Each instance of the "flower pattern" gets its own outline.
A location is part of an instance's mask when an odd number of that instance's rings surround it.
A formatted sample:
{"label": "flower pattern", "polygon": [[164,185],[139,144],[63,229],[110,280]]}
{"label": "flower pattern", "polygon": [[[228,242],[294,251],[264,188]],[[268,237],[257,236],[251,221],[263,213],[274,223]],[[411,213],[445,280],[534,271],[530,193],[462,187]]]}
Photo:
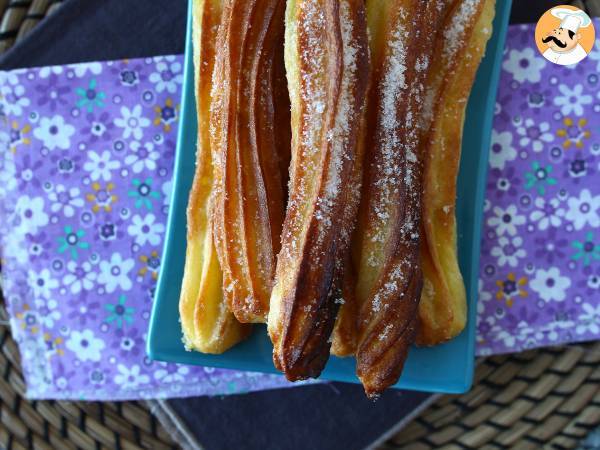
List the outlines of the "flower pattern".
{"label": "flower pattern", "polygon": [[572,255],[572,259],[577,260],[575,261],[581,260],[584,266],[589,266],[593,261],[600,260],[600,244],[595,242],[594,237],[594,233],[590,231],[591,232],[586,233],[584,241],[573,240],[572,247],[577,251]]}
{"label": "flower pattern", "polygon": [[487,222],[489,226],[495,228],[496,234],[499,236],[506,234],[514,237],[517,233],[517,227],[526,223],[525,216],[518,214],[518,210],[516,205],[510,205],[505,209],[497,206],[493,208],[493,216],[489,218]]}
{"label": "flower pattern", "polygon": [[527,254],[525,250],[522,248],[523,240],[519,235],[512,238],[509,238],[505,236],[501,236],[498,240],[498,245],[493,247],[490,254],[498,258],[497,261],[499,267],[507,266],[512,267],[517,267],[520,259],[524,258]]}
{"label": "flower pattern", "polygon": [[491,150],[489,159],[491,167],[497,169],[504,169],[507,162],[512,161],[516,158],[517,152],[513,145],[513,137],[512,133],[508,131],[500,132],[496,132],[496,130],[492,130]]}
{"label": "flower pattern", "polygon": [[592,104],[592,96],[584,92],[584,87],[582,84],[578,84],[573,87],[572,88],[565,84],[559,84],[559,94],[554,97],[554,105],[559,106],[562,115],[566,116],[573,114],[578,117],[583,115],[584,107]]}
{"label": "flower pattern", "polygon": [[537,153],[541,152],[544,149],[545,145],[553,141],[554,137],[550,132],[550,126],[548,122],[543,122],[536,124],[534,120],[528,117],[521,125],[517,127],[517,133],[519,136],[519,145],[522,147],[531,146],[532,150]]}
{"label": "flower pattern", "polygon": [[88,361],[100,361],[104,349],[106,345],[103,339],[95,336],[94,332],[90,329],[86,329],[82,331],[72,331],[69,338],[66,342],[66,348],[75,354],[78,360],[83,362]]}
{"label": "flower pattern", "polygon": [[134,238],[135,242],[141,246],[145,245],[147,243],[154,246],[158,245],[161,241],[161,236],[165,229],[164,224],[156,222],[156,218],[154,214],[148,214],[143,217],[139,215],[132,216],[131,223],[127,230],[130,236]]}
{"label": "flower pattern", "polygon": [[566,150],[574,147],[577,149],[581,149],[584,147],[585,141],[591,137],[591,132],[586,128],[588,123],[587,119],[581,118],[576,121],[569,117],[566,117],[563,121],[564,127],[557,129],[556,135],[563,140],[563,146]]}
{"label": "flower pattern", "polygon": [[543,196],[546,191],[546,187],[555,185],[557,182],[556,178],[551,176],[553,169],[552,165],[548,165],[543,167],[536,161],[534,161],[531,166],[531,170],[525,173],[525,180],[526,178],[525,188],[530,189],[534,188],[538,194]]}
{"label": "flower pattern", "polygon": [[579,196],[570,197],[567,202],[568,204],[568,210],[565,217],[572,222],[575,229],[580,230],[587,226],[594,228],[598,228],[600,225],[600,195],[593,195],[589,189],[583,189],[579,194]]}
{"label": "flower pattern", "polygon": [[2,100],[3,113],[14,117],[18,117],[22,115],[25,108],[29,107],[31,103],[30,99],[26,95],[26,90],[19,77],[20,71],[7,72],[5,71],[0,71],[0,97]]}
{"label": "flower pattern", "polygon": [[109,260],[100,261],[100,272],[98,276],[98,282],[104,285],[107,292],[112,293],[118,288],[123,291],[129,291],[132,287],[132,283],[128,273],[132,270],[135,263],[133,259],[125,259],[118,253],[114,253]]}
{"label": "flower pattern", "polygon": [[88,152],[88,161],[83,165],[84,170],[88,171],[91,180],[95,181],[99,180],[108,181],[112,179],[112,172],[120,168],[122,164],[117,160],[113,160],[110,152],[106,150],[99,154],[94,151]]}
{"label": "flower pattern", "polygon": [[176,56],[0,72],[0,247],[2,255],[2,286],[12,320],[13,334],[20,348],[30,398],[115,399],[218,394],[289,385],[281,376],[214,370],[209,374],[202,367],[188,367],[149,361],[145,351],[147,325],[160,264],[169,200],[182,75],[182,56]]}
{"label": "flower pattern", "polygon": [[107,212],[111,212],[114,204],[118,199],[117,195],[113,193],[115,186],[112,182],[105,185],[98,183],[92,183],[92,191],[86,195],[86,200],[92,204],[92,211],[97,214],[101,209]]}
{"label": "flower pattern", "polygon": [[570,287],[571,283],[569,278],[561,275],[560,270],[556,267],[552,267],[548,270],[538,269],[535,274],[535,277],[531,280],[530,285],[533,290],[538,293],[541,299],[545,301],[564,301],[566,297],[566,290]]}
{"label": "flower pattern", "polygon": [[32,128],[30,124],[26,124],[22,126],[14,119],[11,124],[11,128],[9,131],[9,148],[12,153],[16,153],[17,149],[24,145],[31,145],[31,140],[29,136]]}
{"label": "flower pattern", "polygon": [[80,189],[77,187],[67,187],[62,184],[58,184],[48,194],[48,198],[51,203],[50,209],[53,213],[62,212],[67,219],[74,216],[76,210],[84,206],[84,202],[80,195]]}
{"label": "flower pattern", "polygon": [[150,74],[149,78],[150,82],[155,83],[156,93],[168,92],[170,94],[176,93],[183,79],[181,61],[171,56],[166,56],[158,61],[156,64],[156,71]]}
{"label": "flower pattern", "polygon": [[598,71],[600,67],[600,40],[588,58],[572,69],[545,63],[535,48],[533,26],[513,26],[507,40],[494,123],[490,153],[481,260],[477,331],[478,353],[484,355],[514,351],[546,345],[597,338],[600,331],[600,312],[595,299],[600,298],[600,186],[597,179],[600,168],[600,100]]}
{"label": "flower pattern", "polygon": [[135,140],[131,145],[131,153],[125,157],[125,164],[130,165],[134,173],[138,174],[145,169],[152,171],[156,169],[156,161],[159,159],[160,155],[158,151],[156,151],[154,143],[150,142],[141,143]]}
{"label": "flower pattern", "polygon": [[71,144],[70,138],[75,134],[75,128],[70,124],[66,123],[63,117],[59,115],[57,115],[50,117],[42,117],[33,132],[33,136],[42,142],[45,147],[49,150],[61,149],[65,150],[69,148]]}
{"label": "flower pattern", "polygon": [[142,105],[137,105],[130,109],[123,105],[120,110],[121,114],[121,117],[115,119],[114,124],[118,127],[123,129],[122,134],[123,139],[128,139],[132,137],[136,140],[140,140],[144,132],[144,128],[150,127],[150,118],[143,116]]}
{"label": "flower pattern", "polygon": [[520,50],[516,49],[511,49],[508,53],[508,58],[505,59],[502,66],[504,70],[511,74],[513,79],[520,83],[526,81],[531,83],[535,83],[540,81],[542,77],[542,71],[547,65],[545,59],[541,57],[537,51],[529,47]]}
{"label": "flower pattern", "polygon": [[97,79],[92,77],[86,87],[80,87],[76,89],[78,99],[76,103],[77,107],[85,110],[89,113],[93,112],[95,108],[100,108],[105,106],[105,102],[106,94],[97,89]]}
{"label": "flower pattern", "polygon": [[[0,73],[0,198],[0,243],[3,254],[2,279],[14,334],[22,353],[30,398],[123,399],[159,396],[217,394],[287,385],[281,377],[151,362],[144,356],[145,333],[160,263],[164,226],[171,198],[174,137],[179,120],[176,104],[181,86],[181,57],[164,57],[5,72]],[[536,54],[531,27],[515,27],[509,35],[501,79],[492,140],[483,236],[477,345],[479,354],[490,354],[597,337],[598,313],[594,299],[600,296],[600,263],[597,258],[596,203],[600,187],[594,182],[600,162],[598,87],[592,81],[600,55],[600,46],[568,76]],[[63,205],[57,210],[55,194],[75,188],[80,189],[70,218]],[[101,104],[75,103],[84,98],[74,90],[91,88],[105,94]],[[58,92],[36,90],[40,85],[67,87]]]}
{"label": "flower pattern", "polygon": [[537,224],[538,229],[543,231],[549,228],[550,226],[557,227],[561,225],[565,212],[563,208],[559,206],[561,201],[558,198],[546,199],[542,197],[537,197],[534,203],[536,208],[530,215],[530,221]]}

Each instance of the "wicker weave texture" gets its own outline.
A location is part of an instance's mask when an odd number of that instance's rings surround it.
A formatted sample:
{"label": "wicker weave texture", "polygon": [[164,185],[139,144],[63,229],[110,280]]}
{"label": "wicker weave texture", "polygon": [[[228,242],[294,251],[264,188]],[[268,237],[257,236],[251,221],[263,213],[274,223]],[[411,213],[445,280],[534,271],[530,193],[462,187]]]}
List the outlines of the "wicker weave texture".
{"label": "wicker weave texture", "polygon": [[63,0],[0,0],[0,15],[2,18],[0,22],[0,54],[7,50],[24,37],[43,19],[48,15],[52,14],[60,5]]}
{"label": "wicker weave texture", "polygon": [[29,401],[24,399],[25,385],[21,374],[19,352],[6,324],[8,318],[4,306],[0,301],[0,382],[0,448],[13,449],[33,448],[38,449],[133,449],[144,448],[160,450],[176,448],[170,437],[142,402],[122,402],[118,403],[98,402]]}
{"label": "wicker weave texture", "polygon": [[587,344],[545,349],[507,356],[499,356],[486,359],[477,368],[474,387],[469,393],[462,396],[445,396],[416,419],[387,444],[386,448],[417,450],[442,449],[503,449],[508,448],[529,449],[552,448],[556,449],[575,448],[588,433],[600,425],[600,342]]}

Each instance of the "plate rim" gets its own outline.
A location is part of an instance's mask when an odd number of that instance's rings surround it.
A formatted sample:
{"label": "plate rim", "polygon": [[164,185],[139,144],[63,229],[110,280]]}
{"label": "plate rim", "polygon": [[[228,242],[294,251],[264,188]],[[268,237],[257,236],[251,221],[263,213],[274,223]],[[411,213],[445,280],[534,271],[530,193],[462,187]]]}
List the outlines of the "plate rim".
{"label": "plate rim", "polygon": [[[477,297],[485,189],[488,170],[488,151],[493,125],[493,114],[501,70],[504,44],[507,32],[512,0],[497,0],[493,32],[497,39],[494,58],[491,63],[491,75],[487,90],[496,94],[487,95],[484,109],[485,115],[484,128],[476,145],[482,148],[476,175],[476,186],[474,200],[474,218],[472,242],[470,254],[470,271],[467,275],[469,280],[468,305],[468,322],[462,334],[466,335],[466,347],[465,368],[462,372],[462,377],[455,376],[442,384],[423,384],[417,380],[411,381],[401,378],[394,388],[458,394],[466,392],[471,388],[474,374]],[[150,317],[146,351],[149,358],[155,360],[244,371],[253,371],[267,373],[280,373],[273,367],[265,366],[264,362],[248,359],[242,366],[228,364],[228,359],[223,357],[226,353],[215,358],[197,352],[173,353],[170,348],[162,346],[161,320],[158,311],[164,301],[170,301],[165,298],[169,281],[166,268],[175,250],[170,244],[173,239],[173,233],[177,231],[174,205],[177,195],[177,188],[180,182],[182,166],[189,157],[181,148],[186,135],[190,128],[197,130],[196,121],[183,120],[189,114],[195,114],[195,100],[190,101],[189,91],[193,89],[193,69],[191,26],[192,22],[192,0],[189,0],[182,91],[181,112],[177,138],[177,148],[174,163],[172,192],[162,256],[162,261]],[[357,377],[353,374],[340,376],[319,378],[323,380],[332,380],[359,383]],[[179,322],[177,335],[181,335]],[[494,42],[493,35],[489,42]],[[179,343],[183,351],[183,343]],[[469,123],[466,117],[465,124]],[[185,200],[187,205],[187,194]]]}

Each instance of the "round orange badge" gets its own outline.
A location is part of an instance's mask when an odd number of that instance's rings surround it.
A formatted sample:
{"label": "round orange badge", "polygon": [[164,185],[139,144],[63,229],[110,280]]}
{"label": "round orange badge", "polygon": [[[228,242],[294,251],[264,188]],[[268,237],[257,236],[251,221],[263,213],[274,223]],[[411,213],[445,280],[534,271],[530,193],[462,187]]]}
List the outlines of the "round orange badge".
{"label": "round orange badge", "polygon": [[569,65],[576,64],[588,56],[594,46],[595,38],[595,31],[593,23],[589,16],[579,8],[569,5],[562,5],[552,8],[545,12],[536,25],[535,38],[536,44],[541,54],[550,62],[561,65]]}

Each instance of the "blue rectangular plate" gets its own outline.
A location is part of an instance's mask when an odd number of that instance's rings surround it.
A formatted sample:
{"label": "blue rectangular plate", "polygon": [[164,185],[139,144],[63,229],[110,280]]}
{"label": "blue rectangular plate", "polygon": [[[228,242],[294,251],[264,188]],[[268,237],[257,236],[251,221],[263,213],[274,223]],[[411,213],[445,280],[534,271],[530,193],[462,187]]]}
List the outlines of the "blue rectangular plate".
{"label": "blue rectangular plate", "polygon": [[[457,208],[459,259],[468,294],[469,314],[466,328],[459,336],[448,343],[431,348],[412,348],[401,378],[395,387],[425,391],[451,393],[462,393],[468,390],[472,383],[474,364],[475,330],[482,214],[491,130],[501,63],[511,4],[511,0],[498,0],[493,36],[488,44],[486,53],[478,72],[467,110],[458,187]],[[197,127],[197,119],[195,106],[190,13],[188,23],[181,119],[174,173],[174,186],[162,264],[150,323],[147,351],[151,359],[173,362],[259,372],[276,372],[272,362],[272,347],[264,326],[258,326],[250,339],[221,355],[208,355],[184,350],[179,319],[178,304],[185,260],[186,238],[186,208],[194,174]],[[354,358],[331,358],[321,377],[325,380],[356,382]]]}

